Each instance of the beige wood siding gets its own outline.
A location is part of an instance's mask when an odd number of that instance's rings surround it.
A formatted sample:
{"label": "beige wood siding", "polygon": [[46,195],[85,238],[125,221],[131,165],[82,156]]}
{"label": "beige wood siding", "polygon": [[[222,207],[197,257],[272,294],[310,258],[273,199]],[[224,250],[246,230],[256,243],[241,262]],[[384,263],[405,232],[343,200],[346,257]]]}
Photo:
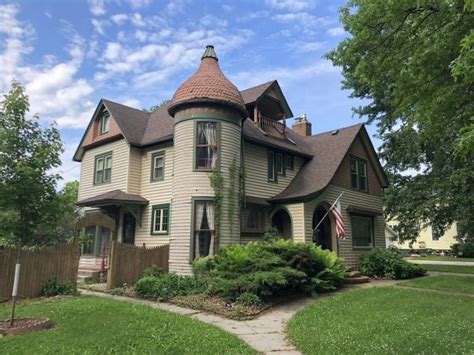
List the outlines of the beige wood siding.
{"label": "beige wood siding", "polygon": [[367,163],[367,170],[368,192],[370,194],[381,195],[382,188],[380,182],[377,177],[373,164],[371,163],[367,152],[359,136],[357,136],[343,160],[332,180],[332,183],[351,190],[351,181],[350,158],[350,154],[358,158],[365,160]]}
{"label": "beige wood siding", "polygon": [[264,198],[269,198],[274,196],[281,192],[286,188],[302,167],[304,160],[299,157],[294,157],[294,170],[286,169],[286,176],[278,175],[278,183],[270,182],[268,180],[268,149],[262,146],[246,142],[244,142],[244,160],[246,177],[245,184],[246,195]]}
{"label": "beige wood siding", "polygon": [[[173,178],[173,146],[169,145],[162,145],[144,149],[140,157],[141,166],[140,187],[141,185],[140,194],[150,202],[143,211],[141,228],[137,224],[135,239],[135,244],[139,246],[145,245],[147,247],[152,247],[169,243],[169,235],[153,235],[150,233],[152,220],[152,205],[163,204],[171,204],[171,195]],[[158,152],[164,152],[164,179],[160,181],[151,181],[151,171],[152,155]],[[170,205],[171,211],[173,206]]]}
{"label": "beige wood siding", "polygon": [[130,147],[129,167],[128,172],[128,192],[132,194],[140,194],[141,174],[142,159],[141,158],[142,154],[141,149],[134,147]]}
{"label": "beige wood siding", "polygon": [[[96,195],[117,189],[120,189],[127,193],[128,187],[127,179],[129,164],[129,147],[124,139],[103,145],[85,151],[81,164],[80,181],[78,195],[79,200],[95,196]],[[94,185],[94,174],[95,156],[108,152],[112,152],[112,165],[111,182],[107,183]]]}
{"label": "beige wood siding", "polygon": [[[342,214],[345,226],[346,235],[346,239],[339,242],[339,255],[345,259],[346,266],[351,267],[357,267],[359,263],[359,256],[370,249],[353,248],[352,243],[352,237],[351,216],[347,209],[348,205],[362,209],[376,210],[382,212],[383,210],[383,202],[381,197],[361,192],[355,191],[334,185],[329,185],[322,195],[311,201],[305,203],[304,209],[305,221],[305,242],[312,242],[312,221],[314,212],[317,206],[322,203],[326,203],[330,206],[336,199],[343,190],[344,194],[341,199],[341,204]],[[385,221],[382,215],[373,217],[374,227],[374,233],[375,247],[380,248],[385,248]],[[331,232],[335,240],[335,229],[333,223],[331,223]],[[331,216],[332,221],[333,222],[333,217]]]}

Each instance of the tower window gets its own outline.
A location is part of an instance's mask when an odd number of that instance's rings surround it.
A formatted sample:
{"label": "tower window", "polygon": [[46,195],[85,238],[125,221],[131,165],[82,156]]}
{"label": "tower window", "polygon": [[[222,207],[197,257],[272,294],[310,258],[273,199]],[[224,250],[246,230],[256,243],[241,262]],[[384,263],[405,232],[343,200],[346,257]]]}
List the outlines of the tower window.
{"label": "tower window", "polygon": [[196,137],[195,167],[196,170],[202,170],[206,171],[213,170],[217,168],[218,158],[218,131],[216,122],[197,122]]}

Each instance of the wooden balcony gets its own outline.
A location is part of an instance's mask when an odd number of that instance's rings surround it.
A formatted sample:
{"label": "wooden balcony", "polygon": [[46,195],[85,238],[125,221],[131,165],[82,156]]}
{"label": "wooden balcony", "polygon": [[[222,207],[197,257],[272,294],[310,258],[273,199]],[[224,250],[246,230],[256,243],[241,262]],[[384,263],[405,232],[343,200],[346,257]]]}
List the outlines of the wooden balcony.
{"label": "wooden balcony", "polygon": [[279,121],[266,117],[262,115],[258,115],[256,123],[264,132],[273,137],[281,139],[286,139],[287,135],[286,126],[286,120]]}

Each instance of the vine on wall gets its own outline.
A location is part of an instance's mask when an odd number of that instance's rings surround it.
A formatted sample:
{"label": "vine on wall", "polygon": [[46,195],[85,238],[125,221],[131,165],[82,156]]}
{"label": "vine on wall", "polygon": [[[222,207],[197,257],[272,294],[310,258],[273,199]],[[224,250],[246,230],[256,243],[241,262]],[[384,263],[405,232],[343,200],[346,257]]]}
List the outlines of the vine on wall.
{"label": "vine on wall", "polygon": [[233,237],[234,226],[234,222],[236,199],[236,193],[235,189],[237,175],[238,171],[236,163],[236,159],[234,158],[229,168],[229,177],[228,198],[229,202],[228,211],[228,221],[229,225],[230,233]]}
{"label": "vine on wall", "polygon": [[219,239],[221,230],[221,222],[222,208],[223,190],[223,186],[224,180],[220,171],[221,170],[216,170],[209,174],[210,185],[214,190],[214,199],[215,221],[215,226],[216,230],[215,233],[216,239]]}

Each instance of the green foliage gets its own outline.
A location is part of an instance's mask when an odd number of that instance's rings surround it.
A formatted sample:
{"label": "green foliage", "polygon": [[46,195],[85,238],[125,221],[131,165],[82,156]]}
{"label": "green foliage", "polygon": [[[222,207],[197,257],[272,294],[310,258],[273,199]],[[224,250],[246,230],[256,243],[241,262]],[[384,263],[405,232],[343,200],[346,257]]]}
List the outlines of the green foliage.
{"label": "green foliage", "polygon": [[213,295],[218,295],[233,302],[246,292],[252,293],[263,299],[279,295],[295,293],[304,293],[308,294],[335,289],[340,285],[345,275],[345,268],[341,260],[333,253],[310,244],[298,243],[291,240],[275,239],[270,241],[252,242],[245,245],[233,245],[222,248],[214,257],[196,261],[194,265],[195,275],[207,279],[208,287],[207,292]]}
{"label": "green foliage", "polygon": [[164,273],[161,267],[154,265],[146,269],[145,270],[143,273],[142,277],[161,277]]}
{"label": "green foliage", "polygon": [[61,283],[56,280],[48,280],[42,288],[40,294],[45,297],[51,297],[59,295],[77,295],[78,293],[76,286],[76,284],[69,282],[65,282]]}
{"label": "green foliage", "polygon": [[360,257],[360,270],[362,274],[371,277],[376,277],[396,279],[406,279],[426,275],[426,270],[420,266],[410,263],[403,259],[401,255],[389,249],[374,249]]}
{"label": "green foliage", "polygon": [[117,288],[114,288],[108,291],[111,295],[120,296],[126,295],[125,294],[125,289],[121,287]]}
{"label": "green foliage", "polygon": [[278,239],[281,239],[280,234],[277,228],[272,226],[266,230],[263,236],[263,240],[266,241],[270,241]]}
{"label": "green foliage", "polygon": [[237,302],[247,306],[253,306],[258,307],[262,305],[262,301],[256,294],[249,292],[244,292],[237,298]]}
{"label": "green foliage", "polygon": [[207,286],[204,280],[188,276],[179,276],[174,273],[168,273],[157,276],[145,276],[138,280],[135,286],[135,293],[144,298],[155,299],[161,301],[165,301],[175,296],[182,296],[204,292]]}
{"label": "green foliage", "polygon": [[344,27],[350,34],[336,49],[327,55],[336,66],[341,66],[344,77],[343,88],[352,90],[351,97],[364,99],[354,111],[369,121],[377,124],[379,136],[383,141],[380,151],[380,156],[384,162],[391,184],[384,194],[388,218],[400,221],[397,231],[402,240],[416,240],[420,230],[428,225],[433,225],[443,233],[454,221],[458,223],[460,237],[473,239],[474,225],[474,152],[473,147],[474,127],[473,123],[474,115],[473,85],[474,81],[474,29],[474,8],[472,0],[422,1],[349,0],[341,10],[341,20]]}
{"label": "green foliage", "polygon": [[236,186],[238,175],[238,169],[235,157],[229,168],[229,175],[228,198],[228,212],[227,210],[228,218],[228,223],[231,235],[235,234],[234,233],[234,219],[236,207],[237,198],[236,193]]}
{"label": "green foliage", "polygon": [[22,86],[14,82],[10,91],[1,103],[0,112],[0,243],[20,246],[45,244],[47,235],[44,231],[51,230],[51,226],[57,225],[56,204],[56,185],[61,176],[52,172],[61,165],[60,157],[63,149],[58,130],[53,126],[43,129],[36,114],[31,119],[26,117],[29,110],[29,102]]}
{"label": "green foliage", "polygon": [[163,107],[167,105],[172,101],[168,99],[164,99],[160,104],[152,106],[148,109],[143,109],[143,111],[149,112],[153,112],[158,110]]}
{"label": "green foliage", "polygon": [[214,196],[215,222],[215,226],[216,230],[215,233],[216,239],[219,239],[221,231],[222,211],[222,203],[224,186],[224,180],[220,170],[216,170],[209,174],[210,185],[214,190]]}
{"label": "green foliage", "polygon": [[470,240],[465,242],[460,243],[456,243],[451,246],[454,255],[458,257],[465,258],[474,258],[474,240]]}

